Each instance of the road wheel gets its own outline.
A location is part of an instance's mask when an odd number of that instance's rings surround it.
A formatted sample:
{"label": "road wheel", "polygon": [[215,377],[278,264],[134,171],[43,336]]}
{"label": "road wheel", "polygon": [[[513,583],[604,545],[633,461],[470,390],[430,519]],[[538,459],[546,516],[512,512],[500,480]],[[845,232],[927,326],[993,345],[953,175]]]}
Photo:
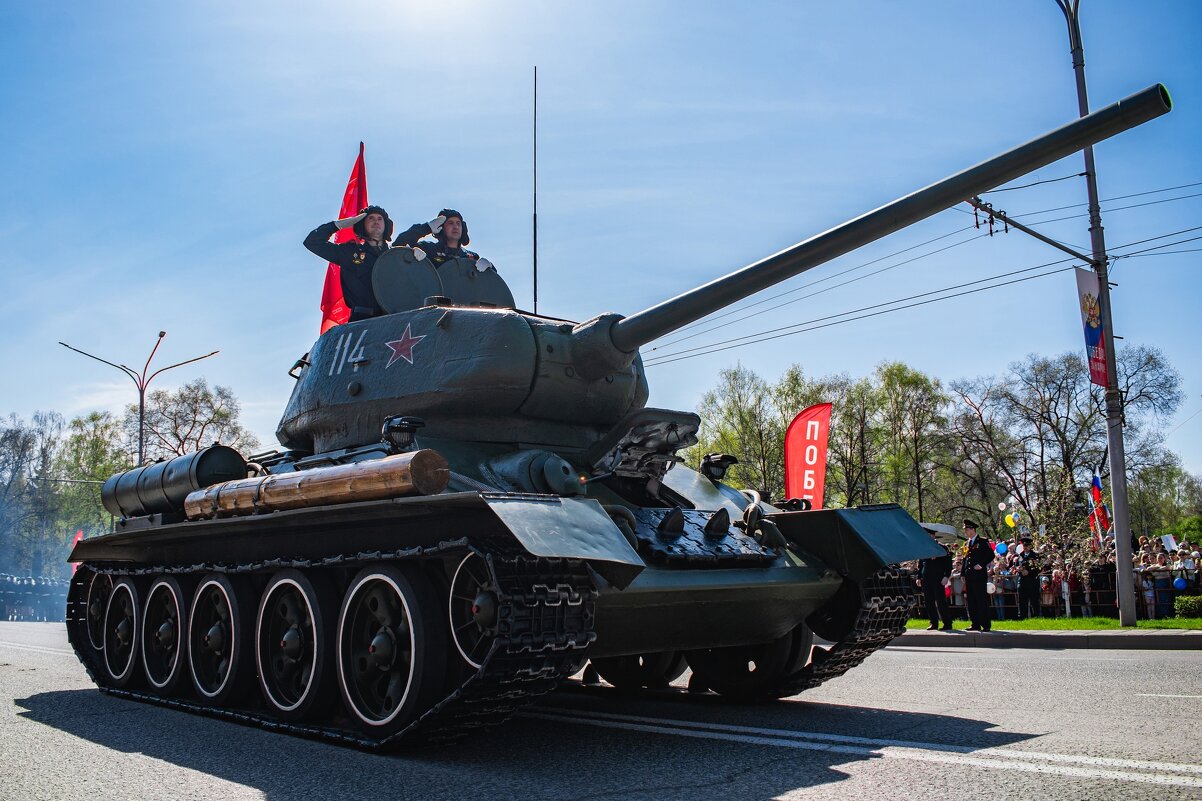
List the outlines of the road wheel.
{"label": "road wheel", "polygon": [[309,577],[297,570],[289,569],[275,574],[263,592],[256,620],[256,661],[262,693],[271,710],[278,716],[290,720],[300,720],[323,708],[333,687],[327,687],[326,675],[333,651],[335,610],[333,596],[321,576]]}
{"label": "road wheel", "polygon": [[137,645],[139,626],[139,595],[132,579],[125,577],[116,581],[106,603],[103,626],[104,664],[111,685],[120,688],[128,687],[133,683],[137,673]]}
{"label": "road wheel", "polygon": [[452,639],[461,657],[474,669],[478,669],[488,654],[497,635],[497,616],[498,600],[496,590],[492,583],[487,565],[483,557],[477,553],[473,552],[465,556],[456,569],[451,582],[448,601],[448,615]]}
{"label": "road wheel", "polygon": [[151,691],[164,696],[172,694],[176,690],[182,676],[186,673],[184,653],[186,649],[186,639],[184,629],[186,603],[183,592],[177,580],[171,577],[161,577],[154,581],[147,595],[143,613],[140,640],[142,660]]}
{"label": "road wheel", "polygon": [[384,564],[364,568],[351,583],[344,596],[338,624],[338,680],[345,706],[356,726],[374,738],[384,738],[404,729],[437,701],[444,683],[448,652],[447,629],[438,598],[429,581],[417,571]]}
{"label": "road wheel", "polygon": [[603,679],[619,689],[664,689],[683,673],[687,665],[684,655],[679,652],[663,652],[637,655],[592,659],[591,664]]}
{"label": "road wheel", "polygon": [[723,695],[743,700],[776,697],[778,689],[790,675],[803,666],[809,657],[814,634],[803,623],[782,637],[767,643],[691,651],[686,654],[688,663],[694,672],[697,683]]}
{"label": "road wheel", "polygon": [[248,633],[250,616],[243,607],[243,592],[227,575],[214,573],[203,578],[194,595],[189,614],[187,656],[194,685],[202,697],[215,704],[227,704],[247,689],[245,675],[253,662]]}
{"label": "road wheel", "polygon": [[89,581],[86,598],[86,625],[89,643],[94,650],[98,652],[104,651],[104,617],[107,607],[108,598],[113,588],[113,578],[106,574],[94,573]]}

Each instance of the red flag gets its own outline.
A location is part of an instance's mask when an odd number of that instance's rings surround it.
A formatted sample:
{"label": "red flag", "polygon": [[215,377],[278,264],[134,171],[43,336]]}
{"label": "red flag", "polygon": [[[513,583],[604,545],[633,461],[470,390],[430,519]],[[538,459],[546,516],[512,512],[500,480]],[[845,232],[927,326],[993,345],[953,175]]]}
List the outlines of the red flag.
{"label": "red flag", "polygon": [[832,406],[829,402],[812,406],[799,413],[790,424],[785,435],[785,454],[784,465],[786,498],[804,498],[811,501],[813,509],[821,509],[823,505],[825,476],[830,422]]}
{"label": "red flag", "polygon": [[[343,324],[349,320],[351,311],[346,305],[341,286],[339,265],[331,262],[328,266],[320,306],[322,313],[321,334],[336,325]],[[361,210],[369,205],[367,184],[364,159],[364,146],[361,141],[358,156],[347,184],[338,218],[341,219],[357,215]],[[338,243],[349,241],[356,237],[352,227],[335,232],[334,241]]]}

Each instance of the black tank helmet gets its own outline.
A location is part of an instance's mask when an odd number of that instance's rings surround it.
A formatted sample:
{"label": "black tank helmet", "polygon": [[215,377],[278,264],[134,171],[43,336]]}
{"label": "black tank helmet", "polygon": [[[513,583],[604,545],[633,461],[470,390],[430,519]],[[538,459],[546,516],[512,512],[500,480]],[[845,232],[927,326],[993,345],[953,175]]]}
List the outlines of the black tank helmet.
{"label": "black tank helmet", "polygon": [[[365,214],[378,213],[384,218],[385,226],[383,236],[384,241],[391,241],[394,230],[394,224],[385,209],[379,206],[371,205],[361,210],[360,214]],[[362,220],[355,223],[353,227],[354,232],[359,239],[366,239],[366,231]]]}
{"label": "black tank helmet", "polygon": [[[465,247],[470,243],[470,239],[468,231],[468,226],[461,213],[453,209],[442,209],[438,214],[447,218],[456,217],[460,219],[462,226],[462,231],[459,243],[460,247]],[[445,244],[445,227],[435,236],[438,241]]]}

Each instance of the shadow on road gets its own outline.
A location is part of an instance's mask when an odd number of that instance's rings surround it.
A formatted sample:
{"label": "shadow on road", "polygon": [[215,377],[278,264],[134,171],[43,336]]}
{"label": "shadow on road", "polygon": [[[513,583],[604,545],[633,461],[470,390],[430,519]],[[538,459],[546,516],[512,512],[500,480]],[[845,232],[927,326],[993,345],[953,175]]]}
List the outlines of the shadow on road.
{"label": "shadow on road", "polygon": [[[374,799],[566,799],[690,799],[772,798],[795,789],[822,786],[848,777],[839,767],[878,756],[862,748],[804,750],[718,738],[700,738],[608,728],[524,716],[449,748],[387,755],[371,754],[108,696],[90,689],[41,693],[16,701],[21,718],[49,726],[111,751],[113,795],[127,797],[120,787],[129,761],[120,754],[138,754],[260,791],[267,799],[370,797]],[[610,712],[660,716],[713,723],[767,726],[851,736],[948,743],[975,748],[993,747],[1028,739],[1030,735],[990,731],[992,723],[953,717],[822,704],[784,703],[754,707],[708,704],[638,704],[638,713],[624,709],[630,699],[597,700],[559,692],[530,713]],[[91,772],[106,775],[110,767],[89,765]],[[179,786],[179,796],[188,796],[187,786]]]}

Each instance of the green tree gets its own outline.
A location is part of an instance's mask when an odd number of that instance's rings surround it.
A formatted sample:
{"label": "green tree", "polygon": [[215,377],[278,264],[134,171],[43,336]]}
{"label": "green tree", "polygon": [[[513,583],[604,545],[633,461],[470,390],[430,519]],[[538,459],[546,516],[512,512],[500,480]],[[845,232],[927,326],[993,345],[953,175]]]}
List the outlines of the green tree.
{"label": "green tree", "polygon": [[[260,447],[257,438],[240,424],[240,404],[229,387],[215,386],[211,390],[203,378],[199,378],[173,391],[164,389],[152,391],[146,399],[145,421],[146,455],[147,460],[172,457],[192,452],[216,443],[227,445],[245,453],[252,452]],[[138,436],[138,407],[132,404],[126,408],[122,425],[129,442],[136,443]]]}

